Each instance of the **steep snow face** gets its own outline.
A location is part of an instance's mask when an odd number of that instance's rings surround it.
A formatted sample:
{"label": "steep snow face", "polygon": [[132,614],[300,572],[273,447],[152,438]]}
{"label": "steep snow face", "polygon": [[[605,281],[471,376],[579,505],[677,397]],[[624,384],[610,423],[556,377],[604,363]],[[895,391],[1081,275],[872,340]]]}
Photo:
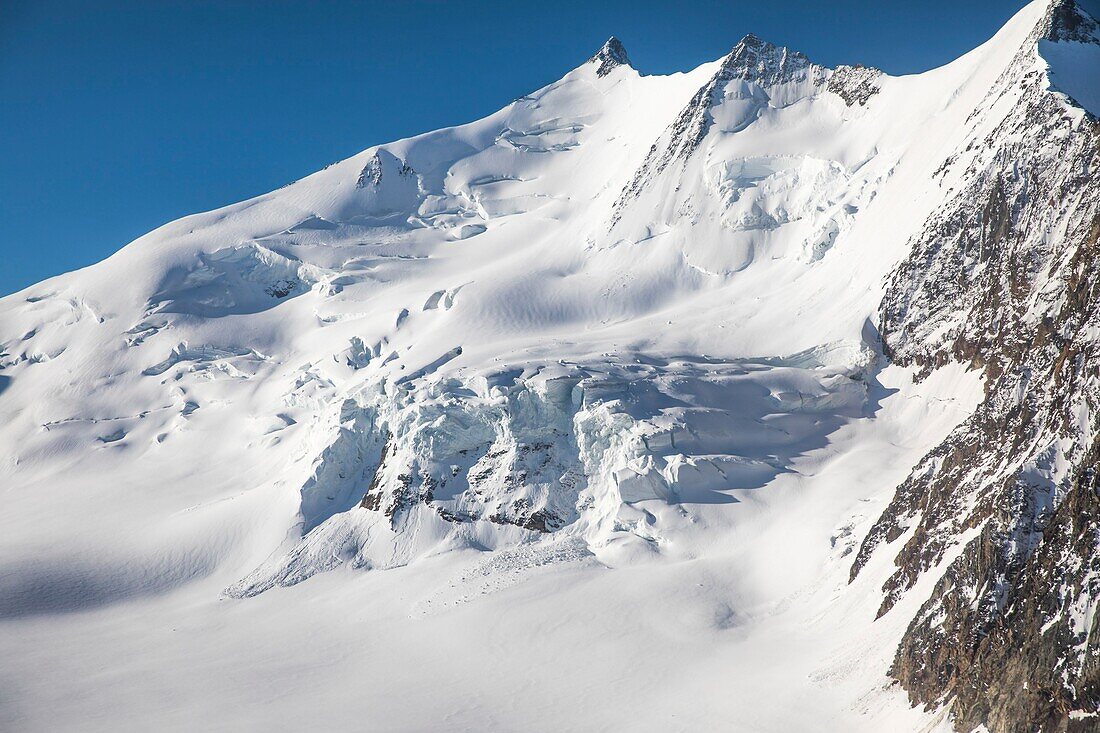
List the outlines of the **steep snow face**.
{"label": "steep snow face", "polygon": [[[869,632],[889,569],[876,556],[849,589],[847,560],[906,473],[970,414],[982,398],[980,375],[939,360],[922,370],[920,383],[885,359],[878,331],[882,298],[922,232],[976,179],[981,139],[1021,102],[1017,81],[1041,79],[1044,99],[1081,126],[1095,108],[1095,22],[1076,5],[1066,38],[1036,32],[1063,3],[1029,5],[988,43],[944,68],[901,79],[859,65],[832,69],[748,35],[724,58],[681,75],[640,76],[617,38],[558,81],[477,122],[378,146],[265,196],[165,225],[93,267],[49,280],[0,301],[0,423],[6,503],[0,597],[5,649],[29,660],[22,643],[62,626],[76,634],[83,619],[129,619],[149,608],[189,608],[222,630],[203,635],[212,650],[261,631],[286,635],[267,615],[281,608],[309,619],[314,598],[333,604],[313,630],[340,639],[348,607],[371,609],[374,636],[356,638],[400,654],[415,645],[414,618],[486,667],[484,619],[499,618],[506,589],[523,578],[563,599],[544,607],[519,597],[525,620],[555,625],[556,614],[589,620],[594,638],[567,634],[576,666],[598,673],[581,652],[596,639],[610,656],[637,654],[631,637],[684,621],[697,639],[746,660],[742,693],[683,718],[712,728],[761,695],[776,701],[745,725],[806,727],[822,718],[846,728],[927,723],[891,692],[868,718],[866,695],[882,685],[895,649],[934,572]],[[418,727],[430,711],[468,710],[460,723],[489,721],[487,701],[467,709],[459,683],[419,711],[394,703],[405,669],[372,687],[380,727]],[[45,670],[24,674],[36,721],[79,719],[84,703],[53,704]],[[675,632],[661,652],[676,666],[728,674],[722,656],[685,656]],[[924,349],[948,338],[951,322],[908,323]],[[659,694],[678,710],[673,691],[636,679],[639,700]],[[570,725],[568,714],[527,710],[517,719]],[[625,700],[605,722],[617,726],[642,709]],[[496,686],[514,686],[519,667],[501,663]],[[651,601],[672,615],[631,615]],[[312,652],[291,643],[286,664]]]}

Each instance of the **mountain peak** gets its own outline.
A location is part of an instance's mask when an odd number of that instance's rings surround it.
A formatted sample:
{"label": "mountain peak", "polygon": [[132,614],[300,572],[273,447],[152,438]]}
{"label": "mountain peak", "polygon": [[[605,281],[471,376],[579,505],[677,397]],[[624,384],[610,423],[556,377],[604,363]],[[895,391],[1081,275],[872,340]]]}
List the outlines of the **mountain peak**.
{"label": "mountain peak", "polygon": [[1100,28],[1100,23],[1093,13],[1097,12],[1094,8],[1076,0],[1053,0],[1045,18],[1046,29],[1045,36],[1047,40],[1058,42],[1068,41],[1097,44],[1097,33]]}
{"label": "mountain peak", "polygon": [[[994,40],[945,67],[901,78],[856,65],[832,69],[752,35],[725,37],[727,55],[682,74],[638,75],[615,37],[556,80],[476,121],[376,145],[274,192],[160,227],[101,262],[0,299],[0,474],[7,489],[0,525],[0,657],[20,688],[16,706],[0,700],[0,717],[29,730],[132,728],[166,684],[182,692],[156,710],[169,723],[218,714],[211,728],[350,727],[415,730],[441,719],[472,730],[588,728],[594,719],[642,729],[679,713],[701,730],[722,730],[747,709],[757,730],[1099,731],[1100,539],[1100,250],[1098,239],[1100,123],[1069,104],[1100,112],[1100,45],[1046,38],[1085,38],[1099,0],[1033,0]],[[543,662],[549,649],[569,667],[599,674],[605,658],[621,659],[623,696],[576,695],[576,679]],[[663,679],[696,676],[716,659],[749,659],[685,702]],[[433,694],[407,694],[446,649]],[[129,659],[108,675],[87,674],[121,652]]]}
{"label": "mountain peak", "polygon": [[625,47],[617,37],[611,36],[589,61],[598,63],[597,76],[603,77],[619,66],[632,66]]}
{"label": "mountain peak", "polygon": [[779,83],[790,79],[795,74],[809,67],[812,63],[804,54],[774,44],[759,37],[752,33],[747,33],[723,60],[719,76],[732,78],[736,77],[768,84]]}
{"label": "mountain peak", "polygon": [[800,58],[808,60],[805,55],[768,41],[751,32],[745,35],[733,48],[727,58],[731,57],[744,59],[754,54],[777,55],[785,55],[794,58]]}
{"label": "mountain peak", "polygon": [[735,47],[735,49],[743,47],[748,48],[776,48],[775,45],[763,39],[751,32],[749,32],[741,39]]}

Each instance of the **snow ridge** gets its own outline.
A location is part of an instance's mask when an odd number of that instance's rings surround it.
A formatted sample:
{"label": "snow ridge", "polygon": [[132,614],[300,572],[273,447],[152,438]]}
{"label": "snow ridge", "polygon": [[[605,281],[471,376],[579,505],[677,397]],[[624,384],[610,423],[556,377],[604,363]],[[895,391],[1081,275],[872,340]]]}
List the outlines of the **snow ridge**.
{"label": "snow ridge", "polygon": [[[0,472],[6,491],[0,588],[0,642],[23,707],[0,718],[51,730],[150,719],[169,729],[193,726],[193,699],[227,726],[362,727],[423,729],[447,725],[480,729],[652,727],[654,708],[688,728],[906,730],[1070,724],[1096,712],[1089,641],[1096,603],[1092,521],[1096,424],[1094,299],[1097,27],[1083,4],[1044,0],[1027,6],[989,42],[940,69],[902,78],[857,65],[830,69],[748,34],[725,57],[680,75],[638,75],[616,37],[574,70],[483,119],[370,148],[270,194],[164,225],[91,268],[53,278],[0,301]],[[609,658],[623,659],[624,682],[612,701],[597,692]],[[426,667],[447,678],[429,695],[410,681]],[[180,691],[179,702],[149,710],[164,683]],[[1023,678],[1043,695],[1010,693]],[[126,664],[92,669],[108,652]],[[659,657],[669,673],[643,674]],[[247,685],[263,669],[262,695]],[[1025,594],[1059,600],[1029,606]]]}

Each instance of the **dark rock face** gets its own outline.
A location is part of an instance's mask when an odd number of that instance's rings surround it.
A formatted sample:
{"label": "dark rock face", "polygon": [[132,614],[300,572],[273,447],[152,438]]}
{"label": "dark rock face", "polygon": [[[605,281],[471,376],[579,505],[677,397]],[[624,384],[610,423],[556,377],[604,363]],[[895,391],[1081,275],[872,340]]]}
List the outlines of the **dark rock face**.
{"label": "dark rock face", "polygon": [[915,700],[930,701],[947,689],[955,695],[955,724],[966,732],[983,723],[992,731],[1095,731],[1100,723],[1094,715],[1100,707],[1100,657],[1095,610],[1100,593],[1100,486],[1097,473],[1100,463],[1100,442],[1094,442],[1063,501],[1046,518],[1032,554],[1014,567],[1001,569],[1002,582],[1013,583],[1000,610],[988,603],[973,605],[964,590],[974,578],[986,576],[997,563],[1003,540],[995,531],[985,531],[946,575],[951,584],[941,583],[930,601],[945,612],[944,633],[928,636],[920,617],[900,647],[893,673],[905,682]]}
{"label": "dark rock face", "polygon": [[853,66],[840,66],[836,68],[829,78],[827,85],[828,90],[840,96],[848,106],[865,106],[879,90],[879,82],[883,72],[877,68],[858,65]]}
{"label": "dark rock face", "polygon": [[1053,4],[1050,12],[1049,29],[1047,36],[1048,40],[1060,42],[1067,41],[1090,43],[1095,43],[1095,34],[1098,29],[1098,22],[1072,0],[1059,0]]}
{"label": "dark rock face", "polygon": [[619,39],[612,36],[589,61],[598,64],[597,76],[601,78],[607,75],[616,68],[620,66],[632,66],[625,48]]}
{"label": "dark rock face", "polygon": [[403,161],[384,150],[379,150],[370,158],[357,179],[356,188],[360,189],[379,187],[382,183],[386,167],[396,170],[399,176],[407,176],[415,174],[413,168]]}
{"label": "dark rock face", "polygon": [[275,298],[283,298],[291,294],[302,286],[301,282],[297,280],[285,279],[279,279],[265,288],[265,292],[269,295]]}
{"label": "dark rock face", "polygon": [[798,79],[812,67],[810,60],[802,53],[778,46],[749,33],[739,42],[725,59],[719,74],[730,79],[735,78],[754,82],[761,86],[766,87]]}
{"label": "dark rock face", "polygon": [[872,554],[907,537],[894,551],[896,569],[883,586],[882,616],[927,573],[943,573],[904,635],[891,671],[915,703],[934,708],[951,701],[957,730],[969,731],[981,723],[994,733],[1100,730],[1100,655],[1095,636],[1100,586],[1100,438],[1100,177],[1100,123],[1083,113],[1070,113],[1028,63],[1036,41],[1061,39],[1081,12],[1071,3],[1058,2],[995,88],[981,114],[968,121],[981,131],[943,165],[942,175],[962,173],[963,187],[930,219],[888,287],[880,312],[886,352],[894,361],[927,371],[956,360],[985,373],[985,399],[974,414],[918,464],[864,541],[851,571],[854,579]]}

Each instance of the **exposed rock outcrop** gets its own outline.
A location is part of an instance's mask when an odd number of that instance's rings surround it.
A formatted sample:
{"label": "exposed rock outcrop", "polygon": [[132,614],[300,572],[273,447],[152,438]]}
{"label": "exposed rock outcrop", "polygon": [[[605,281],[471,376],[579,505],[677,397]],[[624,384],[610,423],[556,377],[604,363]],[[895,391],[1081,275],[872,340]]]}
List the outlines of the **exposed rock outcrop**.
{"label": "exposed rock outcrop", "polygon": [[597,53],[589,61],[597,64],[597,77],[604,77],[620,66],[632,66],[623,43],[617,38],[612,36],[605,43]]}
{"label": "exposed rock outcrop", "polygon": [[1100,124],[1084,111],[1069,109],[1034,68],[1037,41],[1077,38],[1090,23],[1073,3],[1056,2],[991,93],[989,106],[971,120],[976,132],[940,172],[963,171],[965,184],[928,222],[907,260],[896,270],[880,309],[887,354],[896,362],[927,370],[957,360],[984,371],[987,392],[980,408],[913,471],[864,541],[852,569],[853,579],[878,548],[901,541],[878,615],[885,614],[928,573],[943,573],[904,636],[892,669],[914,703],[935,707],[952,700],[956,729],[968,731],[982,723],[995,733],[1097,729],[1097,653],[1091,640],[1100,589],[1096,474],[1100,428],[1100,335],[1100,181],[1093,172],[1100,163]]}

